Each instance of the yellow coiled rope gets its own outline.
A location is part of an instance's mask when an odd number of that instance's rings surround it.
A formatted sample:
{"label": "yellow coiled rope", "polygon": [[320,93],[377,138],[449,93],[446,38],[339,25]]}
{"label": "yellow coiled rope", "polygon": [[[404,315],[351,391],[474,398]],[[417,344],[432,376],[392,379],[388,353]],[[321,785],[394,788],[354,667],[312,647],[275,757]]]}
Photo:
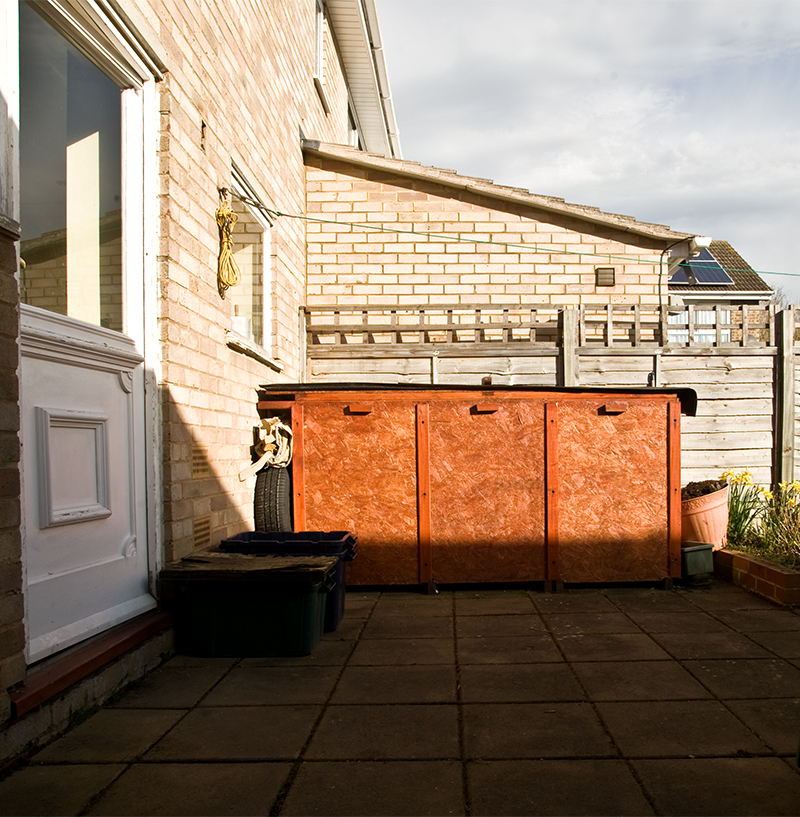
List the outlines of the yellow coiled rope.
{"label": "yellow coiled rope", "polygon": [[225,299],[225,292],[228,288],[240,284],[241,274],[233,254],[231,235],[233,228],[238,220],[238,215],[232,211],[227,189],[223,188],[220,192],[220,204],[215,214],[220,236],[220,251],[218,261],[218,289],[221,297]]}

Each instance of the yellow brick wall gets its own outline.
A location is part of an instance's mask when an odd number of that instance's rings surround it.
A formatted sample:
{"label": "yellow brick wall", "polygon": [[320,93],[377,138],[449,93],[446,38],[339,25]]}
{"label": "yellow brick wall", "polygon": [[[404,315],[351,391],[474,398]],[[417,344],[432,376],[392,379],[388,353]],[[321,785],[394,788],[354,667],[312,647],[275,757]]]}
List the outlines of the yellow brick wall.
{"label": "yellow brick wall", "polygon": [[164,524],[167,560],[179,558],[206,541],[214,542],[251,526],[253,479],[241,484],[236,474],[250,462],[251,427],[258,424],[254,388],[261,383],[299,379],[302,368],[298,338],[298,309],[305,299],[305,229],[301,220],[278,219],[272,230],[272,290],[267,296],[272,347],[267,351],[284,365],[283,373],[226,346],[225,333],[230,327],[230,300],[223,300],[217,291],[216,272],[219,238],[214,216],[220,187],[230,187],[233,162],[271,208],[301,214],[305,207],[304,168],[299,135],[343,143],[347,134],[347,95],[342,71],[330,32],[325,39],[325,90],[331,113],[326,114],[313,81],[314,57],[314,0],[287,0],[258,4],[234,0],[213,0],[202,4],[189,0],[129,0],[122,4],[135,24],[139,20],[168,71],[159,86],[158,195],[158,252],[160,369],[164,443]]}
{"label": "yellow brick wall", "polygon": [[[395,304],[399,305],[520,303],[585,304],[658,304],[658,250],[646,239],[636,246],[619,230],[603,227],[592,228],[575,218],[562,217],[435,184],[312,156],[307,157],[307,208],[309,219],[307,305]],[[595,287],[595,266],[615,266],[616,287]],[[507,247],[502,244],[526,244],[532,248]],[[439,238],[440,234],[458,237],[458,241]],[[348,227],[347,223],[365,224],[369,227]]]}

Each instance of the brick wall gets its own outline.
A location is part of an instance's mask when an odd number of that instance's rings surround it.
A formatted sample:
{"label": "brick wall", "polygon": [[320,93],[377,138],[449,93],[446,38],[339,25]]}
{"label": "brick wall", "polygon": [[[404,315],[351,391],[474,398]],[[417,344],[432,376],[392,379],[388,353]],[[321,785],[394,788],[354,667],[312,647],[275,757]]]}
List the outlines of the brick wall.
{"label": "brick wall", "polygon": [[[298,334],[298,309],[305,299],[305,229],[301,220],[278,218],[272,228],[271,290],[266,301],[272,346],[266,351],[284,367],[281,372],[226,345],[226,330],[231,328],[231,303],[217,292],[216,272],[219,238],[214,213],[219,203],[218,187],[230,187],[232,162],[270,208],[300,214],[305,208],[305,174],[299,135],[344,143],[347,133],[347,92],[331,34],[325,37],[325,96],[331,111],[326,114],[314,84],[314,0],[292,0],[258,5],[258,14],[247,3],[139,0],[132,11],[168,70],[159,87],[159,233],[158,262],[163,442],[165,557],[168,561],[251,526],[253,480],[241,484],[236,474],[248,464],[252,425],[258,425],[254,388],[261,383],[300,379],[303,364]],[[146,21],[161,20],[158,30],[149,30]]]}
{"label": "brick wall", "polygon": [[0,230],[0,724],[11,714],[6,689],[23,680],[25,671],[20,526],[19,425],[18,337],[19,315],[18,285],[16,278],[16,249],[12,240]]}
{"label": "brick wall", "polygon": [[[410,304],[551,303],[569,305],[588,303],[658,304],[658,251],[645,238],[639,246],[614,227],[591,227],[588,223],[432,183],[312,155],[307,158],[307,212],[324,222],[308,221],[308,305],[363,304]],[[595,266],[615,266],[616,287],[595,287]],[[499,243],[541,245],[544,252],[504,246]],[[360,222],[387,230],[351,227],[328,222]],[[432,234],[458,235],[459,241],[443,240]],[[619,255],[634,258],[631,262],[618,260]]]}

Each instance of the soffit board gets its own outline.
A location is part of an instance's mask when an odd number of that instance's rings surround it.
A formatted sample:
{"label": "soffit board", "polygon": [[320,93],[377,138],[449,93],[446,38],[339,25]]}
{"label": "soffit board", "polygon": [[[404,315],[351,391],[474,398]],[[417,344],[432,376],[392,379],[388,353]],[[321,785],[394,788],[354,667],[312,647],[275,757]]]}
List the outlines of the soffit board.
{"label": "soffit board", "polygon": [[371,46],[366,23],[361,6],[360,0],[327,0],[326,6],[329,19],[344,67],[351,98],[355,107],[361,136],[368,151],[386,156],[391,155],[391,147],[389,141],[378,79],[373,60]]}

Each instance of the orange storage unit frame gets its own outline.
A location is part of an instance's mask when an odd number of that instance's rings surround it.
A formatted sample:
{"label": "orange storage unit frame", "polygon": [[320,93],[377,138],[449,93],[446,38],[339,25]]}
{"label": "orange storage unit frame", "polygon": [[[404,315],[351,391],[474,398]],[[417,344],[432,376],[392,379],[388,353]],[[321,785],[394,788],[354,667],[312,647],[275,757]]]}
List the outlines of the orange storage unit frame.
{"label": "orange storage unit frame", "polygon": [[691,389],[550,389],[531,387],[386,386],[365,384],[296,384],[261,387],[257,409],[261,415],[290,417],[294,438],[292,471],[294,530],[349,530],[358,536],[359,554],[350,567],[347,583],[361,585],[509,582],[604,583],[658,581],[680,576],[680,414],[694,414],[697,398]]}

